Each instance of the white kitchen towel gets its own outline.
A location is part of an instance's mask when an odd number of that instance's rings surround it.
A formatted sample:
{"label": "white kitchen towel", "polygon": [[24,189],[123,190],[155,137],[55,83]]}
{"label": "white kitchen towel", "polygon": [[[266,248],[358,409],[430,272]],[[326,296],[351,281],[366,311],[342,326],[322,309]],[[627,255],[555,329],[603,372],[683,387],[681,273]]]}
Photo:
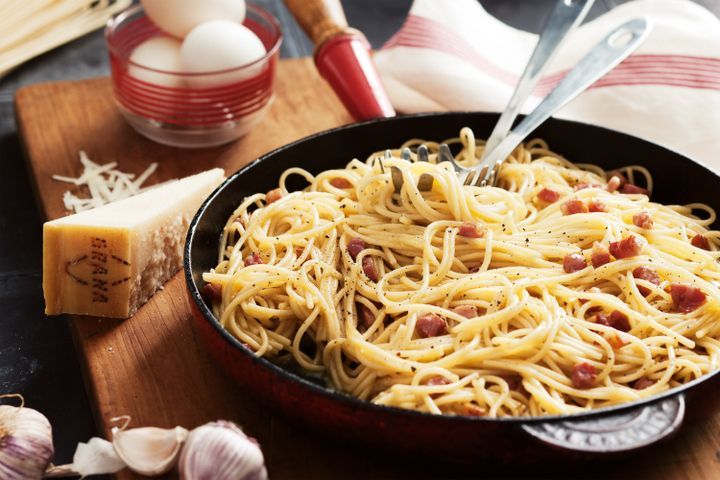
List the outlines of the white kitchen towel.
{"label": "white kitchen towel", "polygon": [[[556,117],[589,123],[628,133],[654,142],[686,155],[720,172],[720,20],[704,8],[688,0],[637,0],[623,5],[576,29],[562,46],[524,109],[529,112],[587,52],[611,30],[630,19],[643,16],[651,20],[653,28],[648,38],[630,57],[559,112]],[[415,0],[405,24],[376,55],[375,59],[384,84],[396,109],[403,113],[454,110],[502,111],[537,41],[537,36],[508,26],[488,14],[476,0]]]}

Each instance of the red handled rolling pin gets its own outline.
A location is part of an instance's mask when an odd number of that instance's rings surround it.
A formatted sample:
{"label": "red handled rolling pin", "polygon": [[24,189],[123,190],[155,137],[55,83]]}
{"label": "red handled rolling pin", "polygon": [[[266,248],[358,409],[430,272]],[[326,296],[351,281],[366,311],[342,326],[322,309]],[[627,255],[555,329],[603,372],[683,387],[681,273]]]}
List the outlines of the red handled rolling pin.
{"label": "red handled rolling pin", "polygon": [[359,31],[349,27],[339,0],[285,0],[286,5],[315,45],[314,61],[321,75],[332,87],[344,105],[356,120],[365,120],[382,117],[394,116],[395,112],[383,87],[371,56],[371,47],[364,35]]}

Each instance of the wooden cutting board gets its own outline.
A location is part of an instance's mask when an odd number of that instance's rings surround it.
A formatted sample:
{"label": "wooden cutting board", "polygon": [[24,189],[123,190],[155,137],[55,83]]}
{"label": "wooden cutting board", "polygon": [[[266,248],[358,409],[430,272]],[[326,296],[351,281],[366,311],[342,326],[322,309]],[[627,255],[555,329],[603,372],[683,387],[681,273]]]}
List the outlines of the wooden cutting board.
{"label": "wooden cutting board", "polygon": [[[69,317],[99,430],[108,438],[111,417],[130,414],[133,426],[192,427],[220,418],[236,421],[261,442],[271,478],[360,479],[499,477],[566,477],[568,470],[512,471],[496,466],[449,466],[440,459],[393,458],[392,452],[382,453],[350,445],[299,428],[252,399],[215,364],[193,330],[182,274],[178,274],[132,318],[122,321],[76,316]],[[29,175],[33,178],[39,205],[47,220],[66,215],[61,199],[67,185],[51,180],[52,174],[77,176],[81,169],[76,155],[84,149],[92,160],[102,163],[117,161],[122,171],[140,173],[154,160],[160,164],[151,181],[160,182],[219,166],[229,174],[269,150],[315,132],[351,121],[327,85],[318,76],[309,59],[280,61],[276,88],[277,99],[263,122],[245,138],[228,146],[199,150],[184,150],[157,145],[135,133],[122,119],[114,106],[110,81],[106,78],[28,86],[18,91],[16,99],[17,122],[26,148]],[[707,479],[720,478],[720,414],[706,421],[686,426],[676,439],[643,455],[593,466],[576,473],[582,478],[620,478]],[[135,478],[129,471],[122,471],[118,478]],[[30,319],[34,321],[62,321],[58,318]]]}

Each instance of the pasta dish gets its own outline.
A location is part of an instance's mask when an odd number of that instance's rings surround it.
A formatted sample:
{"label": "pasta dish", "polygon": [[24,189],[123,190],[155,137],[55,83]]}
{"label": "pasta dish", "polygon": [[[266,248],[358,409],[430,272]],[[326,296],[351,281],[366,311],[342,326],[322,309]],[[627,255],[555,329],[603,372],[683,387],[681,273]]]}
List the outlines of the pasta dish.
{"label": "pasta dish", "polygon": [[[638,165],[607,173],[597,166],[570,163],[538,139],[518,147],[500,169],[497,187],[463,186],[449,162],[437,162],[438,143],[412,140],[403,145],[414,151],[409,157],[397,149],[350,161],[346,167],[313,175],[302,168],[290,168],[281,175],[278,188],[246,197],[224,225],[217,267],[204,274],[204,294],[220,324],[255,353],[323,378],[335,389],[377,404],[440,414],[500,417],[574,413],[648,397],[692,380],[718,368],[720,350],[718,232],[709,230],[716,213],[705,204],[664,205],[651,201],[652,179],[648,171]],[[450,143],[457,161],[466,167],[477,163],[484,146],[467,127]],[[288,178],[300,175],[308,184],[302,191],[288,191]],[[416,149],[422,143],[430,149],[429,161],[418,161]]]}

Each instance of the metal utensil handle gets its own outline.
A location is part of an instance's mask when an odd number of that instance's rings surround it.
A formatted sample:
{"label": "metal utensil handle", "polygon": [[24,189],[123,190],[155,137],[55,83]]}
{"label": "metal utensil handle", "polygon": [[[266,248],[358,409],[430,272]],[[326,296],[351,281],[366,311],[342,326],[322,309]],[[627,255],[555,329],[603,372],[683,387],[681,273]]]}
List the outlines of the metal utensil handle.
{"label": "metal utensil handle", "polygon": [[542,102],[489,154],[485,161],[492,166],[491,172],[498,163],[503,161],[529,134],[566,104],[615,67],[643,42],[650,30],[650,22],[642,17],[627,22],[614,30],[600,42],[572,69]]}
{"label": "metal utensil handle", "polygon": [[619,413],[606,415],[599,418],[536,423],[523,425],[522,429],[537,440],[551,447],[586,453],[620,453],[644,447],[659,441],[677,432],[683,422],[685,411],[685,401],[684,394],[678,394],[650,404]]}
{"label": "metal utensil handle", "polygon": [[[593,4],[595,0],[558,0],[540,36],[533,52],[512,96],[507,104],[486,144],[485,152],[489,152],[497,146],[506,136],[512,127],[519,111],[536,86],[542,74],[566,37],[583,19]],[[484,152],[482,159],[486,156]]]}

